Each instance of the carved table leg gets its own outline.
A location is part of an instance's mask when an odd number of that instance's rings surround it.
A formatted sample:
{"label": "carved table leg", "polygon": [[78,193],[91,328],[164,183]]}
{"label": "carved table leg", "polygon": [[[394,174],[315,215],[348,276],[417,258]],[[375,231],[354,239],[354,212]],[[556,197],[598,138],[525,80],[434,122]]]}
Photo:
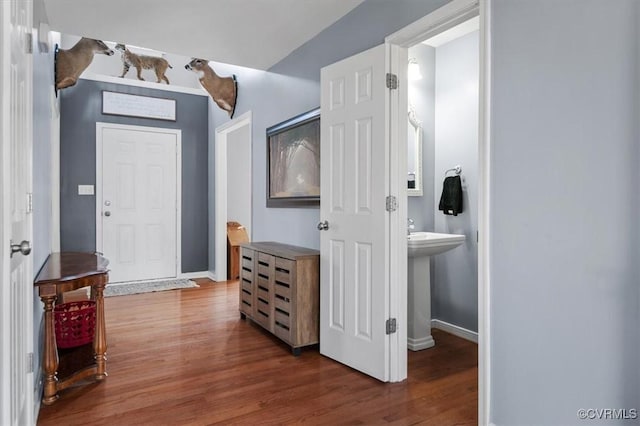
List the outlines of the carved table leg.
{"label": "carved table leg", "polygon": [[104,314],[104,299],[103,292],[105,287],[104,283],[93,285],[96,303],[96,327],[93,345],[97,370],[96,380],[101,380],[105,379],[107,375],[106,368],[106,352],[107,348],[106,337],[106,330]]}
{"label": "carved table leg", "polygon": [[42,296],[41,298],[44,304],[44,339],[43,358],[44,380],[44,394],[42,402],[46,405],[50,405],[58,399],[57,388],[57,370],[59,361],[58,356],[55,335],[53,312],[53,306],[57,297],[55,296]]}

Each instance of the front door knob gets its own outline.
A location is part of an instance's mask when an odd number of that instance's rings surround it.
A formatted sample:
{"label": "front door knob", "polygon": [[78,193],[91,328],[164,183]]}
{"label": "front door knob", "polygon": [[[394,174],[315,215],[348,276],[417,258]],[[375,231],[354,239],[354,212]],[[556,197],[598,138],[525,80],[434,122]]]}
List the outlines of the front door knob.
{"label": "front door knob", "polygon": [[13,244],[12,240],[11,242],[10,240],[10,244],[11,252],[10,257],[12,257],[14,253],[20,252],[22,254],[26,256],[30,254],[31,253],[31,249],[30,242],[26,240],[24,240],[19,244]]}
{"label": "front door knob", "polygon": [[317,229],[321,231],[330,229],[329,228],[329,224],[326,220],[321,222],[317,224]]}

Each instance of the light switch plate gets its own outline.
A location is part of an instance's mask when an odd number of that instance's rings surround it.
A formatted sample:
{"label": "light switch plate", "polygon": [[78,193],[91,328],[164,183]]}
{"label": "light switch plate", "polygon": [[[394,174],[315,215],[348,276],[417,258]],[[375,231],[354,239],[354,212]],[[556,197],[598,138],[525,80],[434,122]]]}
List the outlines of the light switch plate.
{"label": "light switch plate", "polygon": [[78,195],[94,195],[94,185],[78,185]]}

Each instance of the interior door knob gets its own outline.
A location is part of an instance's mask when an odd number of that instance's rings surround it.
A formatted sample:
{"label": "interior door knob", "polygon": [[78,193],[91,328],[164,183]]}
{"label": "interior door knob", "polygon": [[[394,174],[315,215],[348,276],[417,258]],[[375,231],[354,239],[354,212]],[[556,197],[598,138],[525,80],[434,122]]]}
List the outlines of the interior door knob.
{"label": "interior door knob", "polygon": [[104,216],[109,217],[111,214],[111,212],[109,211],[105,211],[104,214]]}
{"label": "interior door knob", "polygon": [[329,228],[329,224],[326,220],[321,222],[317,224],[317,229],[321,231],[330,229]]}
{"label": "interior door knob", "polygon": [[24,240],[19,244],[13,244],[12,240],[11,242],[10,240],[11,253],[10,257],[12,257],[14,253],[20,252],[22,254],[26,256],[30,254],[31,253],[31,249],[30,242],[26,240]]}

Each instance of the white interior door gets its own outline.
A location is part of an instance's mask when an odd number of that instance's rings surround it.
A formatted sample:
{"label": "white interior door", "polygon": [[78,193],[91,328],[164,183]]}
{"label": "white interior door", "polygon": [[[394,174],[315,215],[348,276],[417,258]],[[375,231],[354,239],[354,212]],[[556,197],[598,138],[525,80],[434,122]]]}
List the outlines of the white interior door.
{"label": "white interior door", "polygon": [[117,282],[177,277],[177,212],[178,208],[177,185],[177,174],[179,131],[170,129],[157,129],[134,126],[118,126],[98,123],[98,150],[101,144],[101,163],[98,168],[102,175],[97,177],[97,212],[101,225],[96,228],[102,232],[97,239],[97,247],[110,262],[110,282]]}
{"label": "white interior door", "polygon": [[386,197],[389,193],[389,134],[387,120],[389,92],[385,84],[386,68],[386,48],[382,45],[321,69],[321,224],[327,220],[328,228],[321,232],[321,300],[320,353],[383,381],[389,381],[389,340],[385,326],[389,310],[389,214],[386,210]]}
{"label": "white interior door", "polygon": [[2,86],[0,111],[2,115],[1,137],[2,159],[2,198],[1,202],[2,234],[2,277],[0,297],[2,307],[0,339],[2,344],[1,352],[0,424],[21,425],[33,423],[33,391],[34,381],[30,359],[33,343],[33,269],[30,251],[32,224],[30,196],[32,189],[32,57],[28,53],[31,41],[27,34],[32,28],[32,2],[12,0],[0,2],[1,41],[0,56],[2,63],[1,73]]}

